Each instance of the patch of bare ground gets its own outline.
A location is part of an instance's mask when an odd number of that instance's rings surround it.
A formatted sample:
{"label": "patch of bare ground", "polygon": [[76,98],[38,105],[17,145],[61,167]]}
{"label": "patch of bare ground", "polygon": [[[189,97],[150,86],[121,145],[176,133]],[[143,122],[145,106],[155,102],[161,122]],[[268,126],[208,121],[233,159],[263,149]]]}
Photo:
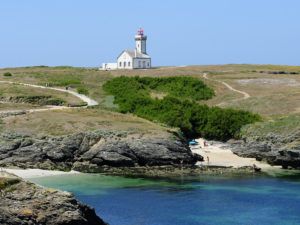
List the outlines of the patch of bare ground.
{"label": "patch of bare ground", "polygon": [[167,96],[167,94],[162,92],[155,91],[151,91],[150,94],[151,98],[156,99],[160,99],[160,100]]}

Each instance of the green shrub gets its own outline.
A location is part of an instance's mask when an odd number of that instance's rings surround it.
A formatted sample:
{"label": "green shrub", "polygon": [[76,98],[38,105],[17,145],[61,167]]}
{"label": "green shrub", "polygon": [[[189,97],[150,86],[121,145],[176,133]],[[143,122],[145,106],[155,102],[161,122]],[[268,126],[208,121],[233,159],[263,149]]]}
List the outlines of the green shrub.
{"label": "green shrub", "polygon": [[88,89],[84,87],[78,87],[77,90],[78,93],[81,94],[88,95],[89,93]]}
{"label": "green shrub", "polygon": [[5,72],[3,75],[3,76],[8,77],[12,76],[13,75],[9,72]]}
{"label": "green shrub", "polygon": [[[114,103],[119,106],[119,111],[123,113],[133,113],[141,117],[154,121],[162,122],[173,127],[179,127],[186,137],[190,138],[192,137],[203,136],[207,138],[221,140],[227,140],[234,137],[237,137],[242,126],[260,120],[260,116],[245,111],[229,109],[222,109],[218,107],[209,108],[208,106],[198,104],[195,100],[210,99],[214,94],[213,90],[208,87],[202,82],[194,78],[188,77],[155,78],[145,77],[141,78],[137,77],[119,77],[111,80],[104,84],[104,90],[115,96]],[[151,99],[150,94],[151,90],[165,91],[168,95],[162,99]]]}

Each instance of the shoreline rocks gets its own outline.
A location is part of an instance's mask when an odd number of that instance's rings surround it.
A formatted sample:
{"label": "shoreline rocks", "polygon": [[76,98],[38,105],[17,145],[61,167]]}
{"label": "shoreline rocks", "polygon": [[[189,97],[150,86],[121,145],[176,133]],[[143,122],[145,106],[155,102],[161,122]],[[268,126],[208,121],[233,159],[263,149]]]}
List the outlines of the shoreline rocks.
{"label": "shoreline rocks", "polygon": [[243,140],[237,141],[229,141],[230,146],[232,147],[232,151],[236,154],[242,157],[251,157],[255,158],[259,161],[265,161],[272,165],[282,166],[282,168],[286,169],[290,168],[295,169],[300,169],[300,132],[296,132],[285,137],[281,135],[271,133],[263,137],[257,136],[252,136],[244,137]]}
{"label": "shoreline rocks", "polygon": [[104,131],[99,130],[92,132],[84,132],[66,136],[56,137],[38,137],[24,136],[17,134],[3,134],[0,138],[0,167],[37,168],[51,170],[61,170],[68,171],[72,169],[88,172],[87,168],[92,168],[91,172],[98,168],[107,167],[144,167],[163,166],[170,165],[174,166],[183,165],[193,165],[198,161],[204,160],[201,156],[192,153],[185,141],[175,136],[167,138],[135,138],[124,132]]}
{"label": "shoreline rocks", "polygon": [[50,224],[55,225],[105,225],[106,223],[96,215],[94,209],[76,200],[71,193],[41,187],[29,182],[27,182],[13,175],[1,172],[0,175],[0,224],[5,225],[46,225]]}
{"label": "shoreline rocks", "polygon": [[[142,178],[140,177],[149,178],[166,178],[170,179],[183,177],[183,176],[187,177],[208,176],[210,175],[215,176],[221,175],[222,176],[244,176],[249,175],[260,174],[251,167],[246,166],[246,167],[235,168],[231,167],[209,166],[201,166],[203,167],[195,166],[155,166],[151,167],[103,167],[99,169],[92,170],[92,168],[88,168],[89,173],[93,172],[94,173],[100,173],[105,175],[118,176],[135,177]],[[82,172],[85,172],[84,167]]]}

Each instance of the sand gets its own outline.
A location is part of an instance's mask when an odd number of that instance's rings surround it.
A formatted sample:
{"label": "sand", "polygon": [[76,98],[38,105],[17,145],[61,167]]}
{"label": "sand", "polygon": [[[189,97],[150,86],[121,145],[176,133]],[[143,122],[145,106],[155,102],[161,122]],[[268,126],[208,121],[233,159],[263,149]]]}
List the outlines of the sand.
{"label": "sand", "polygon": [[68,172],[60,171],[45,170],[39,169],[14,169],[4,168],[0,168],[0,173],[1,171],[13,174],[20,177],[24,179],[35,178],[40,177],[55,176],[59,175],[76,174],[81,172],[73,171]]}
{"label": "sand", "polygon": [[[203,156],[205,161],[203,162],[198,162],[197,165],[213,166],[217,166],[228,167],[238,168],[246,166],[253,166],[254,164],[258,167],[262,169],[262,171],[266,171],[274,169],[278,169],[278,167],[274,167],[266,163],[258,161],[254,158],[246,158],[240,157],[232,152],[231,150],[226,144],[218,142],[210,142],[201,138],[196,140],[199,144],[195,146],[190,146],[192,151],[193,152],[199,154]],[[208,146],[204,146],[204,142],[206,142]]]}

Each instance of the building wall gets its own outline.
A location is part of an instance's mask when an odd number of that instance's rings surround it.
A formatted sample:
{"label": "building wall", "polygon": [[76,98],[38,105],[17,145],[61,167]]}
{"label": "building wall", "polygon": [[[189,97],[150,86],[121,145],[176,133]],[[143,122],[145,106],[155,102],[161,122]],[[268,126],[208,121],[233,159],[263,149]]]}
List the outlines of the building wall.
{"label": "building wall", "polygon": [[133,60],[125,51],[124,53],[120,55],[117,61],[117,68],[120,69],[132,69],[133,67]]}
{"label": "building wall", "polygon": [[151,58],[134,58],[133,61],[133,68],[136,69],[147,69],[151,68]]}
{"label": "building wall", "polygon": [[118,68],[117,65],[117,63],[103,63],[102,66],[102,70],[114,70]]}

